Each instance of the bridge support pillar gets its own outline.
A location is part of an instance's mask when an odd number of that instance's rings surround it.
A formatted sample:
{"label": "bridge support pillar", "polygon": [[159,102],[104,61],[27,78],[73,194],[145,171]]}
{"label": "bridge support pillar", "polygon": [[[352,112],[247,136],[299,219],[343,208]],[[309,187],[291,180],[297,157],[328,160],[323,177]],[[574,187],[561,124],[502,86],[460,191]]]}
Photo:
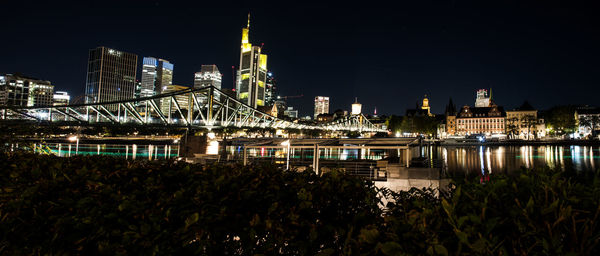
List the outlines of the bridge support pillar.
{"label": "bridge support pillar", "polygon": [[243,151],[243,165],[246,166],[247,164],[247,150],[246,146],[244,146]]}

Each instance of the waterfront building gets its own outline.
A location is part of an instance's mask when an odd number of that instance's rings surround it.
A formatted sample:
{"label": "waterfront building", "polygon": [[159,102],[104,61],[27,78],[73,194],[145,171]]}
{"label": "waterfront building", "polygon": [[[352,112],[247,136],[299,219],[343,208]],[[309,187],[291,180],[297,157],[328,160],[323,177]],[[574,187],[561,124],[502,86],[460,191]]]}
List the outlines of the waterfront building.
{"label": "waterfront building", "polygon": [[455,135],[456,133],[456,119],[457,111],[456,107],[451,98],[450,98],[445,110],[445,121],[444,123],[442,136],[445,137],[449,135]]}
{"label": "waterfront building", "polygon": [[163,59],[159,59],[152,57],[144,57],[143,59],[142,76],[140,90],[140,97],[150,97],[159,94],[161,94],[164,88],[165,87],[172,84],[172,80],[174,71],[174,65],[168,61]]}
{"label": "waterfront building", "polygon": [[575,112],[578,127],[579,137],[585,137],[590,136],[594,137],[600,134],[600,108],[594,107],[587,107],[583,108],[579,107]]}
{"label": "waterfront building", "polygon": [[515,109],[506,111],[506,131],[507,135],[511,138],[530,139],[540,138],[545,137],[545,132],[546,134],[544,119],[538,118],[538,112],[529,102],[525,101],[521,106]]}
{"label": "waterfront building", "polygon": [[62,91],[56,91],[53,96],[53,106],[58,106],[69,105],[70,99],[70,94],[69,96],[68,92]]}
{"label": "waterfront building", "polygon": [[242,29],[242,39],[240,57],[240,64],[237,73],[236,91],[238,100],[252,107],[263,106],[265,105],[265,89],[267,77],[267,55],[261,53],[262,49],[262,46],[253,46],[249,41],[249,37],[250,15],[248,15],[248,22],[247,27]]}
{"label": "waterfront building", "polygon": [[483,134],[487,135],[498,134],[503,134],[505,131],[505,120],[506,114],[503,108],[491,102],[489,107],[476,107],[464,106],[456,116],[456,134],[459,135]]}
{"label": "waterfront building", "polygon": [[[85,103],[91,103],[106,102],[133,99],[135,95],[135,89],[137,64],[138,56],[134,54],[120,51],[101,46],[94,49],[89,50],[87,73],[85,96]],[[109,109],[116,109],[116,106],[109,106]]]}
{"label": "waterfront building", "polygon": [[4,74],[0,76],[0,105],[23,106],[51,106],[53,103],[53,99],[54,87],[50,81],[42,80],[17,74]]}
{"label": "waterfront building", "polygon": [[[168,115],[168,113],[177,113],[177,108],[174,101],[168,99],[171,97],[166,98],[161,98],[160,101],[161,111],[164,115]],[[176,102],[182,110],[189,109],[190,102],[189,101],[189,97],[186,95],[176,95],[175,98]],[[162,95],[163,94],[189,89],[189,87],[177,85],[168,85],[163,87]]]}
{"label": "waterfront building", "polygon": [[[216,65],[202,65],[200,71],[194,74],[194,89],[199,89],[204,88],[212,86],[217,89],[221,90],[222,79],[222,75],[219,71]],[[220,93],[216,90],[214,93],[214,100],[220,100]],[[202,103],[206,103],[207,99],[205,95],[200,95],[200,100]]]}
{"label": "waterfront building", "polygon": [[351,109],[352,107],[352,115],[360,115],[362,110],[362,104],[358,103],[357,98],[355,98],[355,103],[353,103]]}
{"label": "waterfront building", "polygon": [[314,112],[314,119],[316,120],[318,115],[321,114],[325,114],[329,113],[329,104],[330,102],[329,97],[323,96],[317,96],[315,97]]}

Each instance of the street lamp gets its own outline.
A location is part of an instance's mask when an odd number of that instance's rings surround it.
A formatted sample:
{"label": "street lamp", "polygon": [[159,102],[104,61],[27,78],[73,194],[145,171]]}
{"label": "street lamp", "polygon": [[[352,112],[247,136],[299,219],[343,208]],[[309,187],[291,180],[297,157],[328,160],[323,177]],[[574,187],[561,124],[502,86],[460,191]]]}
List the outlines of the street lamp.
{"label": "street lamp", "polygon": [[75,153],[77,156],[78,152],[78,148],[79,140],[77,136],[71,136],[67,139],[72,142],[76,142],[76,153]]}
{"label": "street lamp", "polygon": [[286,146],[287,150],[286,151],[286,159],[287,157],[286,164],[286,170],[289,170],[289,166],[290,144],[290,140],[286,140],[281,143],[282,146]]}

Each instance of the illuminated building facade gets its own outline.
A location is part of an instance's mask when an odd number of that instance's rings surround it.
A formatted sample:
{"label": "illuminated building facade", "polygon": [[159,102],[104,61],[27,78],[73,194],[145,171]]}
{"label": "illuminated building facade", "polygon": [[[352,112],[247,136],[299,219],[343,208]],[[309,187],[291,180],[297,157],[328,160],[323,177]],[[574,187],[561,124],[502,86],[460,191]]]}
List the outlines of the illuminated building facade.
{"label": "illuminated building facade", "polygon": [[427,99],[427,95],[425,95],[423,99],[421,109],[425,111],[426,111],[428,116],[432,116],[430,109],[428,97]]}
{"label": "illuminated building facade", "polygon": [[488,135],[497,134],[503,134],[505,131],[505,119],[506,115],[502,107],[500,107],[492,103],[490,107],[474,107],[464,106],[456,116],[456,134],[459,135],[484,134]]}
{"label": "illuminated building facade", "polygon": [[159,94],[161,94],[164,87],[172,84],[172,81],[174,69],[174,65],[168,61],[163,59],[159,59],[152,57],[143,57],[142,77],[140,87],[140,97],[150,97]]}
{"label": "illuminated building facade", "polygon": [[456,134],[456,118],[457,112],[456,107],[451,98],[450,99],[448,105],[446,106],[445,115],[445,135],[452,135]]}
{"label": "illuminated building facade", "polygon": [[267,77],[267,55],[261,53],[262,47],[252,45],[249,41],[249,28],[250,24],[249,20],[250,16],[248,16],[248,26],[242,30],[242,40],[240,56],[240,64],[237,73],[236,91],[238,100],[254,108],[265,105],[265,89]]}
{"label": "illuminated building facade", "polygon": [[0,105],[25,106],[51,106],[53,102],[54,87],[50,81],[41,80],[20,75],[10,74],[0,75]]}
{"label": "illuminated building facade", "polygon": [[545,124],[543,119],[538,119],[538,111],[526,101],[519,107],[513,110],[506,111],[506,120],[507,126],[506,131],[510,138],[531,139],[545,137]]}
{"label": "illuminated building facade", "polygon": [[[202,65],[200,72],[196,72],[194,76],[194,88],[197,89],[203,88],[211,86],[220,90],[222,82],[222,75],[219,71],[216,65]],[[215,91],[214,96],[216,100],[220,100],[220,93]],[[200,101],[204,103],[207,101],[206,97],[200,94]]]}
{"label": "illuminated building facade", "polygon": [[352,109],[351,114],[354,115],[360,115],[362,110],[362,104],[358,103],[357,98],[355,98],[355,103],[353,103],[351,109]]}
{"label": "illuminated building facade", "polygon": [[[177,106],[176,108],[175,103],[167,98],[160,98],[160,107],[161,111],[164,115],[168,115],[169,113],[173,113],[177,112]],[[175,99],[177,103],[182,110],[189,109],[189,97],[185,95],[175,95]],[[162,94],[169,93],[189,89],[189,87],[177,85],[168,85],[163,87]]]}
{"label": "illuminated building facade", "polygon": [[[104,102],[133,99],[135,95],[135,90],[137,63],[138,56],[134,54],[120,51],[102,46],[89,51],[87,74],[85,94],[85,103],[91,103]],[[110,109],[116,108],[116,106],[109,106]]]}
{"label": "illuminated building facade", "polygon": [[268,72],[267,75],[266,85],[265,90],[265,105],[269,106],[274,105],[276,105],[277,97],[276,98],[276,93],[277,87],[275,78],[273,76],[272,72]]}
{"label": "illuminated building facade", "polygon": [[56,106],[68,105],[70,101],[70,96],[67,92],[63,91],[56,91],[53,96],[53,105]]}
{"label": "illuminated building facade", "polygon": [[578,108],[575,112],[576,120],[577,120],[579,136],[584,137],[590,136],[595,138],[600,132],[600,108],[585,106],[587,107],[582,107]]}
{"label": "illuminated building facade", "polygon": [[491,89],[490,91],[490,95],[488,95],[488,91],[485,89],[479,89],[476,94],[476,98],[475,107],[489,107],[491,102]]}
{"label": "illuminated building facade", "polygon": [[329,97],[321,96],[317,96],[315,97],[314,112],[314,119],[316,120],[318,115],[321,114],[325,114],[329,113]]}

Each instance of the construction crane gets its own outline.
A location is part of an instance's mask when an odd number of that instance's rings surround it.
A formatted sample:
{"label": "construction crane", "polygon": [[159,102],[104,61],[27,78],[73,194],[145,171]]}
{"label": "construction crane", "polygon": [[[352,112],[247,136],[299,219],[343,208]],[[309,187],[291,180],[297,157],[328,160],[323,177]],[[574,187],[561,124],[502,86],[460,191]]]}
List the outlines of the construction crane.
{"label": "construction crane", "polygon": [[277,99],[282,99],[286,100],[292,98],[300,98],[304,96],[302,93],[301,95],[285,96],[277,96]]}

